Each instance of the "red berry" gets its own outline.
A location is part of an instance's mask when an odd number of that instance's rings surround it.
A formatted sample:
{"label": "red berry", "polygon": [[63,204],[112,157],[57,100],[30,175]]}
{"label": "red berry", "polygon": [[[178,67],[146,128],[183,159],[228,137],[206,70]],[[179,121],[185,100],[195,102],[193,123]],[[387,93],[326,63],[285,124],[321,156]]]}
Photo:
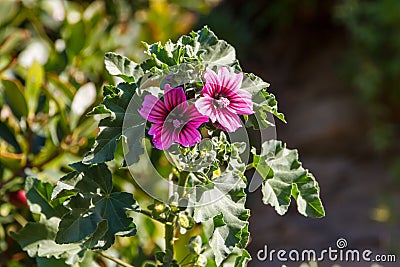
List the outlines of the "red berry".
{"label": "red berry", "polygon": [[19,191],[11,192],[8,194],[10,203],[17,207],[24,207],[27,205],[27,201],[26,194],[24,190],[17,190]]}

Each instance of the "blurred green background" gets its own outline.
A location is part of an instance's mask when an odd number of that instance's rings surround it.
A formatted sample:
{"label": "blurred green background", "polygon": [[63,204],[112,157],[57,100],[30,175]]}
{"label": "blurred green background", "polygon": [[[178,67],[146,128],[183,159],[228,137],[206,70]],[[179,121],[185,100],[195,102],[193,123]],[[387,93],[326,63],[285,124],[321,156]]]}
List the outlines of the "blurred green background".
{"label": "blurred green background", "polygon": [[[9,231],[17,231],[28,220],[33,220],[20,194],[16,193],[23,188],[25,178],[31,174],[52,183],[70,170],[67,164],[80,160],[93,143],[98,130],[96,118],[84,116],[102,99],[102,84],[114,82],[104,69],[103,58],[105,52],[114,51],[137,61],[144,59],[142,40],[148,43],[176,38],[204,25],[209,25],[216,34],[236,47],[237,55],[245,72],[252,72],[271,83],[271,91],[275,94],[288,121],[287,126],[277,122],[277,138],[287,142],[289,148],[299,148],[303,164],[313,172],[319,181],[327,216],[319,220],[303,218],[292,209],[285,217],[278,217],[270,207],[262,205],[260,192],[250,193],[247,206],[252,209],[250,228],[252,237],[249,248],[254,259],[249,266],[266,266],[255,258],[256,252],[266,244],[273,249],[304,248],[323,249],[334,245],[339,237],[346,238],[351,248],[370,249],[377,253],[400,253],[400,101],[400,0],[346,1],[288,0],[248,1],[230,0],[151,0],[99,0],[95,1],[27,0],[20,1],[2,0],[0,5],[0,266],[34,266],[33,262],[8,235]],[[137,266],[150,259],[163,242],[161,227],[145,218],[139,217],[135,220],[141,230],[139,239],[120,238],[109,252]],[[134,191],[129,174],[113,166],[115,190]],[[97,257],[98,266],[108,266],[106,261]],[[136,190],[137,198],[147,201],[144,194]],[[328,261],[318,266],[332,266]],[[349,262],[341,266],[354,266]],[[287,266],[300,266],[294,263]]]}

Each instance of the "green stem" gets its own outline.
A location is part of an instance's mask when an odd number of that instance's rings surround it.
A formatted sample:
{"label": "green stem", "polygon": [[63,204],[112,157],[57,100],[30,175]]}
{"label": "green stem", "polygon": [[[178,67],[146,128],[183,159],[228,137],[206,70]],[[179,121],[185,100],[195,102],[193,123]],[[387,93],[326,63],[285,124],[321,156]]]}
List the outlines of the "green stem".
{"label": "green stem", "polygon": [[251,163],[246,166],[246,170],[249,170],[256,167],[254,164],[254,163],[255,162]]}
{"label": "green stem", "polygon": [[187,254],[186,255],[182,260],[181,258],[181,261],[179,263],[181,266],[185,260],[193,254],[189,253]]}
{"label": "green stem", "polygon": [[178,192],[181,197],[185,194],[187,183],[190,172],[184,171],[182,171],[179,178],[178,183],[179,189],[178,187],[179,192]]}
{"label": "green stem", "polygon": [[23,216],[18,213],[16,213],[13,215],[15,219],[20,225],[24,227],[27,223],[27,221]]}
{"label": "green stem", "polygon": [[165,247],[167,252],[169,250],[172,254],[172,259],[174,256],[174,222],[175,224],[174,219],[173,221],[165,223]]}
{"label": "green stem", "polygon": [[122,266],[127,267],[134,267],[134,266],[127,263],[106,253],[102,251],[94,251],[101,256],[114,262]]}
{"label": "green stem", "polygon": [[204,174],[200,173],[193,173],[196,177],[198,179],[202,182],[205,183],[209,183],[213,182]]}
{"label": "green stem", "polygon": [[139,210],[139,213],[141,213],[151,218],[152,219],[154,219],[152,216],[151,212],[146,210]]}
{"label": "green stem", "polygon": [[[173,212],[171,212],[166,219],[165,223],[164,221],[165,227],[165,248],[166,252],[171,252],[172,256],[173,259],[174,257],[174,248],[175,230],[175,226],[177,215]],[[189,172],[183,171],[179,173],[178,182],[178,193],[181,197],[185,192],[185,190],[189,174]],[[172,172],[171,173],[169,177],[170,186],[169,191],[170,198],[173,194],[173,179],[174,175],[178,176]]]}
{"label": "green stem", "polygon": [[153,217],[152,213],[146,210],[139,210],[141,211],[137,211],[140,213],[144,215],[145,215],[151,219],[152,219],[161,223],[165,223],[165,220],[163,219],[158,219]]}

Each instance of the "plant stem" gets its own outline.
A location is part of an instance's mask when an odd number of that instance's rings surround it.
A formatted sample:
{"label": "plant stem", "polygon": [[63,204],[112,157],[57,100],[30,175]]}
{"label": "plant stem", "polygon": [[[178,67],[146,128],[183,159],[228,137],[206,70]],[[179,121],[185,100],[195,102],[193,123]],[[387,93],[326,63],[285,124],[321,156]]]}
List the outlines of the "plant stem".
{"label": "plant stem", "polygon": [[166,251],[171,251],[172,255],[172,259],[174,256],[174,220],[171,222],[166,222],[165,225],[165,245]]}
{"label": "plant stem", "polygon": [[12,181],[19,176],[15,175],[13,175],[13,176],[5,181],[0,183],[0,189],[7,184]]}
{"label": "plant stem", "polygon": [[[165,227],[165,248],[166,252],[171,252],[172,256],[173,259],[174,257],[174,252],[175,230],[175,226],[177,215],[173,212],[171,212],[166,219],[165,223],[164,221]],[[178,193],[181,197],[184,194],[189,172],[182,171],[179,176],[178,179]],[[175,192],[173,192],[174,190],[174,186],[173,182],[174,172],[170,172],[172,173],[169,176],[169,185],[170,183],[169,192],[169,197],[172,197]]]}
{"label": "plant stem", "polygon": [[153,219],[152,216],[151,212],[150,212],[146,210],[140,210],[139,212]]}
{"label": "plant stem", "polygon": [[254,162],[251,163],[246,166],[246,170],[249,170],[256,167],[254,164]]}
{"label": "plant stem", "polygon": [[179,178],[178,183],[179,189],[178,187],[179,192],[178,192],[181,197],[185,194],[186,188],[187,183],[188,179],[190,173],[186,171],[182,171]]}
{"label": "plant stem", "polygon": [[101,256],[110,260],[122,266],[127,267],[134,267],[134,266],[127,263],[106,253],[102,251],[94,251]]}
{"label": "plant stem", "polygon": [[27,220],[21,215],[18,213],[16,213],[13,215],[16,221],[23,227],[27,224]]}
{"label": "plant stem", "polygon": [[173,190],[174,192],[173,176],[174,176],[172,172],[169,174],[168,181],[169,181],[168,196],[170,199],[174,194]]}
{"label": "plant stem", "polygon": [[139,210],[141,211],[137,211],[140,213],[147,216],[148,217],[153,220],[157,221],[161,223],[165,223],[165,220],[163,219],[154,218],[151,212],[150,212],[146,210]]}

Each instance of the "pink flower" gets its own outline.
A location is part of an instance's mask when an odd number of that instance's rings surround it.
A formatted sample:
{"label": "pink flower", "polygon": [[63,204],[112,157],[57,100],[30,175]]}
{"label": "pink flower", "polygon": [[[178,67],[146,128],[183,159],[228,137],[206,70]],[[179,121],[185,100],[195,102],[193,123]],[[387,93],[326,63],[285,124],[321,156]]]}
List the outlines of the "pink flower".
{"label": "pink flower", "polygon": [[206,82],[202,90],[202,97],[196,101],[195,105],[200,113],[209,117],[213,123],[217,123],[218,127],[228,132],[233,132],[239,128],[242,124],[238,115],[251,114],[253,113],[253,105],[250,92],[240,89],[243,77],[243,73],[235,74],[232,70],[231,72],[225,67],[221,67],[217,73],[207,67],[204,77]]}
{"label": "pink flower", "polygon": [[161,150],[167,150],[175,141],[184,146],[192,146],[201,140],[200,132],[196,129],[203,123],[209,121],[208,117],[201,115],[196,108],[195,105],[189,105],[186,98],[183,88],[179,87],[175,88],[171,88],[169,84],[165,85],[164,102],[152,95],[146,95],[142,104],[142,108],[138,111],[141,116],[151,122],[154,123],[149,130],[149,134],[153,136],[153,143],[155,147]]}

